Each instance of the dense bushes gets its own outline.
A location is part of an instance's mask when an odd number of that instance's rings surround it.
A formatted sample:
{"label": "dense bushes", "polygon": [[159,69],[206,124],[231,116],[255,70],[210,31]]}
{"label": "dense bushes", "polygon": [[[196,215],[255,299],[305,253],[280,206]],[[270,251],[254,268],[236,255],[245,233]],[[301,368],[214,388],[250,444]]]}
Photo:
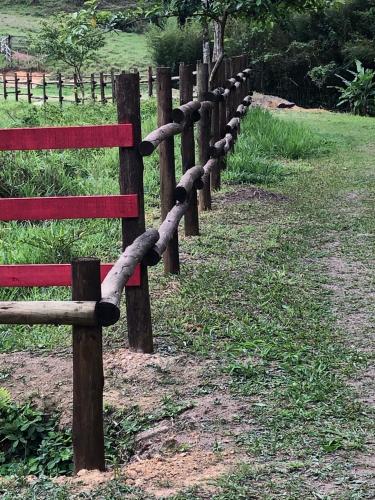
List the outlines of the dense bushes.
{"label": "dense bushes", "polygon": [[202,35],[201,24],[194,22],[186,23],[183,27],[179,27],[175,19],[169,19],[162,28],[155,26],[151,27],[147,35],[148,43],[151,51],[153,62],[158,66],[166,66],[171,67],[173,72],[177,71],[179,62],[192,63],[202,58]]}
{"label": "dense bushes", "polygon": [[229,28],[227,47],[229,54],[235,54],[240,50],[249,52],[256,72],[255,87],[265,93],[280,95],[301,104],[314,106],[323,105],[335,107],[338,101],[338,92],[334,87],[342,82],[334,75],[345,73],[345,69],[355,69],[355,60],[360,60],[366,68],[375,68],[375,0],[350,0],[344,3],[338,3],[329,9],[325,9],[314,13],[296,15],[265,27],[259,25],[253,22],[249,24],[233,20]]}

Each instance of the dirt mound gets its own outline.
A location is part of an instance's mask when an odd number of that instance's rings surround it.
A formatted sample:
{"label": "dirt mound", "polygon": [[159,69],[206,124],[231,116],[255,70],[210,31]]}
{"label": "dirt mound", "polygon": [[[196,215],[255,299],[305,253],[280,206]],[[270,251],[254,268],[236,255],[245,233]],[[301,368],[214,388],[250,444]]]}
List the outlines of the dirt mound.
{"label": "dirt mound", "polygon": [[262,94],[254,91],[252,98],[252,105],[260,107],[267,109],[272,109],[274,110],[279,109],[284,111],[311,112],[316,112],[320,113],[322,112],[326,112],[326,110],[319,108],[304,108],[296,105],[285,99],[275,96]]}

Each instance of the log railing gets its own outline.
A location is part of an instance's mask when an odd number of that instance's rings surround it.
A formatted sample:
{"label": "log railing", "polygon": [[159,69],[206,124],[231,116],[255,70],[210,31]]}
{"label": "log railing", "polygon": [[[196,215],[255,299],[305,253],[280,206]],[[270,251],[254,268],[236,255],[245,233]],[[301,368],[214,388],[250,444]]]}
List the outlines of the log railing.
{"label": "log railing", "polygon": [[[4,70],[0,75],[0,98],[17,101],[22,100],[31,103],[39,101],[45,103],[57,102],[61,105],[68,103],[81,104],[89,101],[104,104],[116,102],[116,80],[121,72],[113,69],[80,77],[76,74],[66,75],[59,73],[52,75],[40,72]],[[155,93],[155,87],[157,80],[156,70],[149,66],[147,71],[143,72],[140,81],[140,91],[143,97],[153,97]],[[228,91],[231,87],[244,81],[249,75],[245,69],[229,79],[225,84]],[[181,74],[171,77],[171,84],[176,91],[181,89]],[[193,85],[196,88],[197,76],[197,70],[192,67],[191,74]],[[215,90],[211,98],[222,99]],[[232,67],[238,58],[231,58]]]}
{"label": "log railing", "polygon": [[[125,289],[129,344],[131,349],[143,352],[153,352],[153,344],[147,267],[156,265],[163,257],[165,273],[179,273],[178,225],[185,215],[185,235],[190,236],[199,235],[199,210],[209,210],[211,206],[211,189],[219,190],[221,169],[225,167],[225,156],[234,148],[241,121],[251,103],[251,96],[247,58],[243,56],[230,63],[224,60],[222,68],[232,68],[234,77],[220,69],[215,82],[216,88],[209,89],[208,64],[197,64],[198,99],[193,99],[193,66],[181,65],[179,79],[181,94],[179,107],[173,109],[171,87],[173,82],[169,68],[158,68],[156,85],[158,98],[158,128],[142,140],[140,110],[140,79],[138,73],[123,73],[116,78],[118,125],[101,126],[91,135],[88,127],[78,135],[83,143],[77,144],[77,134],[70,139],[69,130],[55,130],[54,141],[68,141],[51,144],[51,135],[43,129],[0,130],[3,149],[38,149],[58,147],[94,147],[93,137],[97,137],[99,147],[119,146],[120,170],[120,195],[111,196],[112,204],[101,214],[100,196],[86,214],[82,212],[83,206],[78,196],[79,217],[120,217],[122,221],[123,239],[123,252],[115,263],[104,270],[97,258],[84,258],[73,260],[70,279],[66,277],[67,266],[62,266],[59,285],[72,285],[72,301],[0,302],[0,323],[19,324],[57,324],[73,325],[73,440],[75,472],[84,468],[104,470],[103,393],[102,327],[115,324],[120,318],[121,295]],[[143,157],[153,154],[159,148],[162,223],[158,229],[145,230],[143,182]],[[0,212],[6,220],[72,217],[72,201],[59,214],[54,208],[57,198],[53,198],[49,208],[47,199],[0,199]],[[31,281],[25,281],[21,273],[14,270],[19,266],[0,266],[0,286],[28,286],[57,284],[53,282],[39,282],[43,274],[31,267]],[[183,171],[179,182],[175,181],[175,150],[172,137],[181,133],[181,152]],[[198,141],[199,161],[195,162],[195,133]],[[119,199],[126,200],[126,209],[119,203]]]}

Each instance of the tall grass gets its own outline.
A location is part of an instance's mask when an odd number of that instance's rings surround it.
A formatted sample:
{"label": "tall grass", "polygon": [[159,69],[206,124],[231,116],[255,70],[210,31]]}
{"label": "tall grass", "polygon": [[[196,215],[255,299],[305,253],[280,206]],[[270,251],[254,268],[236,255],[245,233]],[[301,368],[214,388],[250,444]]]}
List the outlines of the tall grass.
{"label": "tall grass", "polygon": [[236,154],[229,157],[227,170],[224,177],[230,183],[244,182],[263,183],[268,184],[278,180],[288,173],[282,161],[308,158],[322,153],[327,147],[326,142],[307,127],[292,121],[285,121],[267,111],[260,108],[252,108],[242,124],[241,131],[236,147]]}
{"label": "tall grass", "polygon": [[[0,197],[12,197],[70,195],[116,194],[119,190],[118,174],[119,164],[117,148],[78,150],[14,152],[0,152]],[[0,264],[33,263],[65,263],[78,256],[97,256],[104,262],[114,262],[121,250],[121,228],[118,220],[89,220],[50,221],[42,222],[12,222],[0,224]],[[0,127],[21,127],[59,125],[117,123],[116,107],[111,105],[89,104],[82,106],[67,106],[61,109],[58,105],[32,106],[25,103],[5,103],[0,106]],[[65,327],[36,327],[0,325],[0,351],[26,348],[33,346],[53,348],[69,341],[69,329]],[[0,300],[63,300],[69,298],[69,290],[62,288],[32,288],[14,289],[0,288]],[[147,208],[156,206],[159,195],[159,179],[158,154],[145,160],[145,200]],[[154,100],[141,101],[143,135],[149,133],[156,125],[156,105]]]}

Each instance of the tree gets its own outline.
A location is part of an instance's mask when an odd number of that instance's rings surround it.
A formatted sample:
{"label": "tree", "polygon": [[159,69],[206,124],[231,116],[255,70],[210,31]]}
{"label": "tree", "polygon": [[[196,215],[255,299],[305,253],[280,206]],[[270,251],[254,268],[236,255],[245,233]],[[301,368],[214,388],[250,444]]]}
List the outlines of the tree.
{"label": "tree", "polygon": [[86,2],[83,8],[74,13],[64,13],[53,16],[47,21],[41,23],[41,29],[32,39],[33,50],[42,56],[45,60],[54,62],[62,62],[72,68],[77,75],[79,80],[82,93],[83,93],[82,76],[82,67],[91,60],[98,49],[104,46],[105,41],[104,36],[104,31],[97,21],[97,16],[98,0],[91,0]]}
{"label": "tree", "polygon": [[308,9],[315,10],[320,8],[333,2],[335,0],[145,0],[143,4],[146,15],[154,16],[176,16],[185,22],[188,17],[199,17],[204,27],[212,24],[214,33],[214,44],[212,58],[213,61],[220,61],[224,56],[225,29],[228,21],[231,17],[238,17],[253,18],[258,20],[274,18],[282,16],[291,10],[299,11]]}

